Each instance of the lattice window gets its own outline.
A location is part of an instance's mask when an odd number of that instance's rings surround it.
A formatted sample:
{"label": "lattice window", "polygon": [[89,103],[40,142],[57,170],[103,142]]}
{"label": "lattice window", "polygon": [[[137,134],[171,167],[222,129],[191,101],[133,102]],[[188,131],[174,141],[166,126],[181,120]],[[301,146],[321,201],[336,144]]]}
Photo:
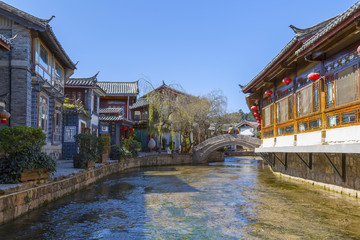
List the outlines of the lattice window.
{"label": "lattice window", "polygon": [[38,119],[38,127],[42,129],[45,134],[47,134],[48,118],[48,99],[44,96],[41,94],[40,94],[39,98],[39,102]]}
{"label": "lattice window", "polygon": [[279,101],[276,105],[277,112],[276,117],[277,123],[279,123],[287,121],[293,119],[292,104],[293,106],[293,97],[292,95]]}
{"label": "lattice window", "polygon": [[62,119],[61,114],[62,106],[60,103],[56,102],[55,103],[54,115],[53,122],[53,143],[56,144],[60,144],[61,142],[61,125]]}
{"label": "lattice window", "polygon": [[297,117],[298,116],[299,117],[310,114],[311,113],[319,111],[319,81],[314,83],[309,86],[304,88],[296,93]]}
{"label": "lattice window", "polygon": [[358,73],[358,69],[356,65],[355,65],[341,71],[335,75],[335,86],[336,106],[337,106],[355,101],[359,99],[358,91],[359,91]]}
{"label": "lattice window", "polygon": [[273,124],[273,109],[274,105],[271,105],[263,109],[263,115],[264,123],[264,127],[265,127],[269,126]]}

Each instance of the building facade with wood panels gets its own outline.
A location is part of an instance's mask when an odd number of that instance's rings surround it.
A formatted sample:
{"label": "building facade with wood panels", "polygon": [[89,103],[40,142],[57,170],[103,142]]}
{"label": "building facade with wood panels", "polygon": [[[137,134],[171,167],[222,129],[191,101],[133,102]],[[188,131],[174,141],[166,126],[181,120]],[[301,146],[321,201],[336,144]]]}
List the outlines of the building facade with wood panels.
{"label": "building facade with wood panels", "polygon": [[[261,147],[256,150],[267,161],[272,165],[277,161],[281,163],[275,169],[289,173],[289,159],[303,162],[305,167],[302,171],[308,172],[301,177],[308,178],[317,178],[312,175],[314,159],[318,159],[328,165],[337,177],[332,180],[312,179],[353,188],[360,189],[360,183],[348,183],[351,174],[346,174],[347,164],[360,155],[360,101],[359,97],[360,37],[360,4],[358,1],[346,11],[336,16],[309,28],[300,29],[290,25],[296,34],[291,40],[265,68],[246,85],[242,87],[242,91],[247,94],[246,99],[249,108],[254,107],[260,118],[262,141]],[[296,171],[289,175],[302,175]]]}
{"label": "building facade with wood panels", "polygon": [[54,18],[44,19],[38,18],[16,8],[3,2],[0,2],[0,33],[6,38],[13,39],[9,51],[0,53],[0,96],[6,96],[6,109],[11,115],[6,124],[0,124],[0,128],[7,126],[18,126],[20,125],[41,128],[46,135],[46,144],[43,150],[51,154],[53,158],[61,158],[62,140],[62,106],[64,99],[64,85],[65,79],[69,78],[73,73],[76,67],[65,51],[56,37],[49,23]]}

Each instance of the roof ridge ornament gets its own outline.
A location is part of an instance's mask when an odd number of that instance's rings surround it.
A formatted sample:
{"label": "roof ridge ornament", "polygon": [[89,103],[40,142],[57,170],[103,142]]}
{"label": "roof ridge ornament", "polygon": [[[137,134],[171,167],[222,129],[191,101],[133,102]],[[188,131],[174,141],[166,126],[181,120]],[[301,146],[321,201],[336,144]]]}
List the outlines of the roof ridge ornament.
{"label": "roof ridge ornament", "polygon": [[11,42],[9,43],[13,43],[13,41],[17,38],[18,34],[17,34],[11,38],[7,39]]}
{"label": "roof ridge ornament", "polygon": [[97,82],[97,77],[100,72],[99,70],[92,78],[96,80],[94,81]]}
{"label": "roof ridge ornament", "polygon": [[40,20],[48,24],[54,17],[55,19],[55,16],[53,15],[48,19],[42,19]]}

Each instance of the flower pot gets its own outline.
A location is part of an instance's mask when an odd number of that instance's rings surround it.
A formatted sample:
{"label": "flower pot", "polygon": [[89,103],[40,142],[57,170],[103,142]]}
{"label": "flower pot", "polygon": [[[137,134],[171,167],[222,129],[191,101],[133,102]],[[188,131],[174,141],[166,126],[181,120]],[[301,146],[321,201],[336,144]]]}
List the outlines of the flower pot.
{"label": "flower pot", "polygon": [[87,169],[91,169],[95,167],[95,161],[88,161],[86,165]]}
{"label": "flower pot", "polygon": [[107,153],[102,154],[100,159],[97,161],[95,162],[99,163],[103,163],[103,164],[107,163],[107,161],[109,157],[109,153],[105,152]]}
{"label": "flower pot", "polygon": [[21,173],[20,180],[22,182],[31,181],[35,180],[46,179],[49,177],[50,171],[43,169],[34,169],[32,170],[25,170],[23,171],[25,172]]}

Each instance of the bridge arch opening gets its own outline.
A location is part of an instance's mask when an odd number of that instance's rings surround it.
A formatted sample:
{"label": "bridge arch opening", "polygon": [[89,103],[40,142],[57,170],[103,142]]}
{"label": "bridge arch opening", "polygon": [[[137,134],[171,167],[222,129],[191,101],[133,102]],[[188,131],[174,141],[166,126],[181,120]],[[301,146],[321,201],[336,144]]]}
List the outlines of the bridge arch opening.
{"label": "bridge arch opening", "polygon": [[210,138],[205,141],[194,147],[193,155],[193,159],[198,162],[204,162],[209,155],[216,150],[229,145],[237,145],[246,147],[250,149],[253,149],[260,146],[261,140],[253,137],[241,135],[225,134],[226,135],[222,135]]}

